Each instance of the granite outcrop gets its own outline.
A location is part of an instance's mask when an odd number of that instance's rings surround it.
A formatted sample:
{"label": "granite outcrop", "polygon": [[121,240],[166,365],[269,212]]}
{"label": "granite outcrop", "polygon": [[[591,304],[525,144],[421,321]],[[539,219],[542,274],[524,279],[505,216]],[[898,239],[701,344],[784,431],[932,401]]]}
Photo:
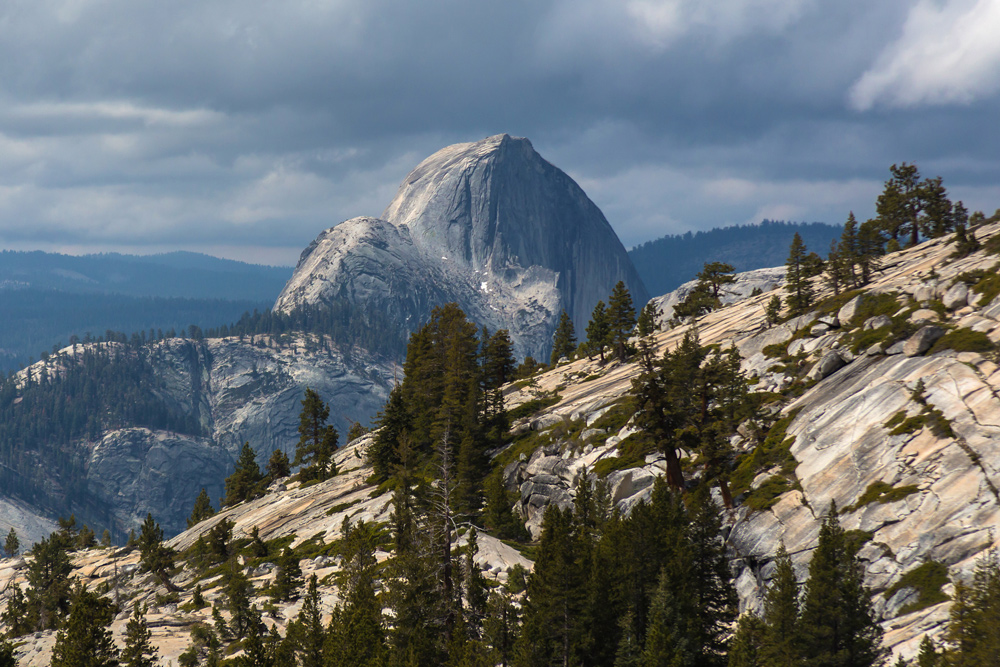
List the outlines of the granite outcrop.
{"label": "granite outcrop", "polygon": [[456,301],[471,320],[494,331],[501,328],[509,330],[518,354],[546,358],[561,310],[567,310],[579,332],[584,329],[596,301],[607,298],[617,281],[624,280],[637,304],[644,304],[649,297],[625,250],[601,211],[569,176],[542,158],[527,139],[500,134],[478,142],[450,145],[424,160],[404,179],[396,195],[379,218],[356,217],[323,232],[303,253],[292,277],[275,303],[275,310],[283,312],[342,299],[389,314],[402,328],[412,331],[428,318],[433,306]]}

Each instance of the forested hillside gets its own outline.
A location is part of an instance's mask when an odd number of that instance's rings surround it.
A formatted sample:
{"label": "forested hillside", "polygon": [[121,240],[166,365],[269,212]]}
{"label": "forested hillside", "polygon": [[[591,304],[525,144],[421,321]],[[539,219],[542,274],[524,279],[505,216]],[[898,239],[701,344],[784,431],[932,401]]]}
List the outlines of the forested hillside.
{"label": "forested hillside", "polygon": [[[306,354],[324,357],[333,365],[359,350],[360,358],[401,359],[405,346],[405,333],[379,313],[366,313],[347,303],[337,303],[326,307],[302,308],[290,313],[254,312],[228,324],[206,330],[194,325],[175,329],[125,332],[107,331],[72,339],[67,347],[42,354],[43,360],[0,381],[0,493],[23,501],[52,516],[75,514],[83,521],[120,537],[125,529],[120,512],[114,519],[113,498],[102,497],[93,480],[88,483],[88,462],[96,445],[111,431],[136,428],[185,436],[210,444],[225,410],[247,409],[247,402],[295,383],[286,370],[268,367],[270,358]],[[212,349],[236,350],[235,369],[216,369]],[[215,387],[211,378],[236,372],[245,373],[247,381],[231,386],[228,380]],[[203,394],[213,390],[222,406],[217,414]],[[221,465],[229,465],[226,444],[216,442]],[[375,410],[348,414],[351,419],[368,422]],[[158,471],[158,478],[169,478],[169,471]],[[334,349],[343,357],[332,357]]]}
{"label": "forested hillside", "polygon": [[629,251],[629,256],[650,293],[657,296],[667,293],[687,281],[692,280],[707,262],[721,262],[729,264],[738,272],[783,265],[786,259],[789,245],[795,233],[799,233],[808,247],[818,253],[825,254],[832,240],[839,238],[841,227],[823,223],[801,223],[765,220],[758,225],[733,226],[677,235],[670,235],[638,245]]}

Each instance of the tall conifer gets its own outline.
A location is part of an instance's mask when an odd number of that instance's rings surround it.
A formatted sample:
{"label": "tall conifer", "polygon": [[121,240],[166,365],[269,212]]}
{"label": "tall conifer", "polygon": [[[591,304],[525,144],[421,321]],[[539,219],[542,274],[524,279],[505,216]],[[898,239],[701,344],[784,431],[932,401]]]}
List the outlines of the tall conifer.
{"label": "tall conifer", "polygon": [[125,647],[121,655],[121,662],[123,667],[152,667],[156,664],[158,651],[151,643],[151,635],[145,620],[145,613],[136,600],[133,604],[133,612],[127,624],[125,634]]}
{"label": "tall conifer", "polygon": [[598,301],[593,310],[591,318],[586,329],[588,357],[595,352],[598,353],[602,364],[604,361],[604,349],[610,342],[610,327],[605,305],[603,301]]}
{"label": "tall conifer", "polygon": [[882,648],[882,631],[873,609],[870,591],[863,584],[863,570],[855,555],[849,551],[843,530],[837,518],[836,504],[832,503],[820,529],[818,546],[809,565],[809,578],[806,585],[801,620],[801,628],[805,658],[811,667],[866,667],[885,664],[885,652]]}
{"label": "tall conifer", "polygon": [[796,667],[801,662],[801,643],[799,635],[799,589],[790,557],[782,541],[775,559],[775,571],[766,593],[764,605],[765,613],[764,620],[766,624],[762,653],[768,664],[777,667]]}
{"label": "tall conifer", "polygon": [[619,360],[624,361],[628,352],[627,344],[636,324],[636,314],[631,296],[623,281],[619,281],[615,286],[609,298],[607,314],[610,341],[613,346]]}
{"label": "tall conifer", "polygon": [[571,358],[576,348],[576,338],[574,326],[572,320],[564,309],[563,310],[553,336],[553,347],[550,359],[550,365],[555,366],[559,359],[563,357]]}
{"label": "tall conifer", "polygon": [[807,264],[808,255],[806,247],[800,235],[796,232],[790,247],[789,254],[786,264],[785,290],[788,294],[786,302],[790,312],[797,315],[803,313],[812,302],[812,289],[809,278],[809,270]]}

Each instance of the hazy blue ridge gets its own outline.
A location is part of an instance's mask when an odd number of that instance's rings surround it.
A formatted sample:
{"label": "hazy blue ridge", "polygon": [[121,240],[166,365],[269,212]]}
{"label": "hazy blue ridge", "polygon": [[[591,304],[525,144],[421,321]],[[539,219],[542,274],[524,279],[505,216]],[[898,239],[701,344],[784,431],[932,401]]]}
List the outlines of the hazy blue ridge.
{"label": "hazy blue ridge", "polygon": [[42,350],[51,352],[53,345],[67,345],[73,334],[82,340],[88,332],[95,338],[110,330],[130,333],[155,329],[182,331],[192,324],[205,329],[235,322],[246,312],[268,309],[274,300],[159,297],[142,297],[117,294],[77,293],[29,287],[21,289],[0,289],[0,367],[4,372],[24,366],[30,358],[38,359]]}
{"label": "hazy blue ridge", "polygon": [[273,301],[281,291],[292,273],[292,268],[256,265],[189,252],[175,252],[157,255],[141,256],[108,253],[80,256],[73,256],[36,251],[26,252],[0,250],[0,296],[10,290],[28,287],[78,293],[114,293],[133,296],[179,297],[238,300]]}
{"label": "hazy blue ridge", "polygon": [[761,224],[734,226],[677,235],[670,235],[638,245],[629,251],[629,257],[651,295],[658,296],[671,291],[683,283],[693,279],[706,262],[719,261],[731,264],[737,272],[782,265],[786,262],[791,241],[796,231],[800,234],[809,251],[813,251],[825,258],[829,251],[831,240],[838,239],[843,227],[819,222],[801,223],[764,220]]}

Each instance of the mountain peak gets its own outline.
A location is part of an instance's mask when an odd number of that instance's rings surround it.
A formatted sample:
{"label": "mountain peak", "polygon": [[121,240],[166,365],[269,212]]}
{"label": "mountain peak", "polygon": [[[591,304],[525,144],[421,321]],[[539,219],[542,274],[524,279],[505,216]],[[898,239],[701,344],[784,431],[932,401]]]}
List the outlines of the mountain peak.
{"label": "mountain peak", "polygon": [[324,232],[309,249],[275,306],[283,311],[304,303],[344,297],[362,301],[394,315],[408,327],[427,319],[433,306],[456,300],[472,320],[491,329],[508,328],[519,354],[547,355],[556,321],[564,308],[581,332],[597,300],[605,299],[619,279],[627,284],[636,303],[644,304],[649,297],[625,250],[604,215],[569,176],[542,158],[528,139],[500,134],[475,142],[450,145],[427,157],[406,177],[380,219],[358,218]]}

